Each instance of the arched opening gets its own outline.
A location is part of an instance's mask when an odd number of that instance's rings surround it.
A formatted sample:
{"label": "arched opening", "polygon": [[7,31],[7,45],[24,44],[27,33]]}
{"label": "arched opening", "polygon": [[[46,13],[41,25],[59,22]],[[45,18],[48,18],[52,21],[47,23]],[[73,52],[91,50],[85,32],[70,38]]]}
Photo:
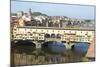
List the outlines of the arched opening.
{"label": "arched opening", "polygon": [[36,44],[31,42],[32,41],[26,40],[19,40],[19,41],[15,43],[11,43],[11,48],[13,52],[18,53],[28,53],[26,54],[31,53],[36,49]]}
{"label": "arched opening", "polygon": [[61,54],[65,52],[66,50],[66,48],[64,44],[60,42],[53,41],[50,41],[46,42],[42,44],[42,48],[41,48],[44,52],[52,54]]}
{"label": "arched opening", "polygon": [[61,34],[57,34],[56,37],[60,39],[61,38]]}
{"label": "arched opening", "polygon": [[50,38],[50,34],[46,33],[45,36],[45,38]]}
{"label": "arched opening", "polygon": [[40,48],[44,51],[46,51],[48,48],[49,44],[52,44],[52,41],[47,41],[49,42],[45,42],[40,46],[43,48]]}
{"label": "arched opening", "polygon": [[80,55],[84,56],[84,54],[85,56],[87,52],[89,47],[89,43],[85,42],[79,42],[75,43],[75,44],[71,46],[72,51],[77,54]]}
{"label": "arched opening", "polygon": [[55,38],[56,37],[55,34],[51,34],[51,38]]}

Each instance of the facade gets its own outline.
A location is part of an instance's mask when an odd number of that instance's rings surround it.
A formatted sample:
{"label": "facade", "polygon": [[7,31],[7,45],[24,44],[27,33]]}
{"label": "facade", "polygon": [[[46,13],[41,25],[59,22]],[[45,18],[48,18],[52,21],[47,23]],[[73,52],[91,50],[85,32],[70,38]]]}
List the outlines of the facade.
{"label": "facade", "polygon": [[18,11],[17,13],[17,17],[20,18],[23,16],[23,11]]}
{"label": "facade", "polygon": [[50,28],[46,29],[48,28],[39,28],[29,27],[31,26],[27,27],[28,26],[24,27],[26,26],[22,27],[15,27],[13,31],[13,36],[14,34],[13,40],[28,40],[37,41],[41,41],[45,42],[46,40],[51,41],[59,41],[67,43],[80,42],[86,42],[91,43],[93,40],[94,36],[93,36],[95,32],[92,30],[72,30],[64,29],[56,28],[58,29],[54,28],[55,29]]}

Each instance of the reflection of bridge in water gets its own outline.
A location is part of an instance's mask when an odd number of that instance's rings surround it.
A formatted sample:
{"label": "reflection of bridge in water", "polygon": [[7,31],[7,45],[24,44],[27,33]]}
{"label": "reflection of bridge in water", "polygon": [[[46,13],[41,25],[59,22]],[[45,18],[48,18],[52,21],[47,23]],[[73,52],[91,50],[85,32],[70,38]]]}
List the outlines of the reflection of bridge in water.
{"label": "reflection of bridge in water", "polygon": [[94,36],[94,32],[96,32],[92,29],[84,29],[86,28],[82,29],[84,28],[80,29],[73,29],[69,28],[71,29],[62,28],[58,28],[52,27],[54,28],[48,27],[49,28],[45,27],[37,27],[29,26],[26,26],[22,27],[14,27],[13,32],[13,40],[17,41],[20,40],[30,40],[34,43],[36,44],[37,48],[41,47],[41,43],[43,43],[49,41],[55,41],[64,43],[67,47],[68,45],[70,49],[70,46],[72,46],[74,42],[86,42],[90,43],[92,40]]}

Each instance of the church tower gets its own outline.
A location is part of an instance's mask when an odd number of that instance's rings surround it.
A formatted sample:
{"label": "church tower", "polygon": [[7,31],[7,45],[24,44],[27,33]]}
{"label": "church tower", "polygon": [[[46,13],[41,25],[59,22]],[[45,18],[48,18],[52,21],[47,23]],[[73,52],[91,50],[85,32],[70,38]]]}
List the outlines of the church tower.
{"label": "church tower", "polygon": [[30,7],[29,10],[28,15],[31,16],[32,16],[32,12]]}
{"label": "church tower", "polygon": [[32,21],[32,13],[31,8],[29,8],[28,15]]}

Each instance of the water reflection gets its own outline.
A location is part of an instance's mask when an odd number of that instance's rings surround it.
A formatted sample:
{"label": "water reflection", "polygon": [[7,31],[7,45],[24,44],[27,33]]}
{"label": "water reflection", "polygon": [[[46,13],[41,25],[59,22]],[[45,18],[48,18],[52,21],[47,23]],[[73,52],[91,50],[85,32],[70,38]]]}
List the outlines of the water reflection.
{"label": "water reflection", "polygon": [[[47,42],[45,43],[41,45],[43,45],[42,48],[38,48],[37,50],[37,48],[31,51],[29,50],[27,50],[32,47],[33,49],[33,46],[29,47],[28,46],[24,46],[20,48],[21,47],[14,48],[15,47],[17,46],[11,47],[15,49],[12,50],[11,58],[12,60],[11,59],[12,62],[12,66],[13,64],[16,65],[29,65],[33,64],[31,65],[42,64],[50,64],[65,63],[79,62],[88,61],[92,61],[92,60],[85,57],[85,55],[81,54],[74,53],[76,52],[70,49],[69,50],[65,50],[65,46],[63,44],[56,42],[58,43],[54,42]],[[20,52],[22,48],[24,50],[26,50],[21,52]],[[50,48],[50,52],[46,49],[49,49]],[[61,51],[60,53],[59,51],[60,49]],[[18,42],[17,45],[18,47]],[[14,45],[13,43],[12,45]],[[25,48],[29,48],[27,49]],[[62,46],[59,46],[60,45]],[[59,50],[58,49],[59,47]],[[25,52],[26,51],[28,52]]]}

